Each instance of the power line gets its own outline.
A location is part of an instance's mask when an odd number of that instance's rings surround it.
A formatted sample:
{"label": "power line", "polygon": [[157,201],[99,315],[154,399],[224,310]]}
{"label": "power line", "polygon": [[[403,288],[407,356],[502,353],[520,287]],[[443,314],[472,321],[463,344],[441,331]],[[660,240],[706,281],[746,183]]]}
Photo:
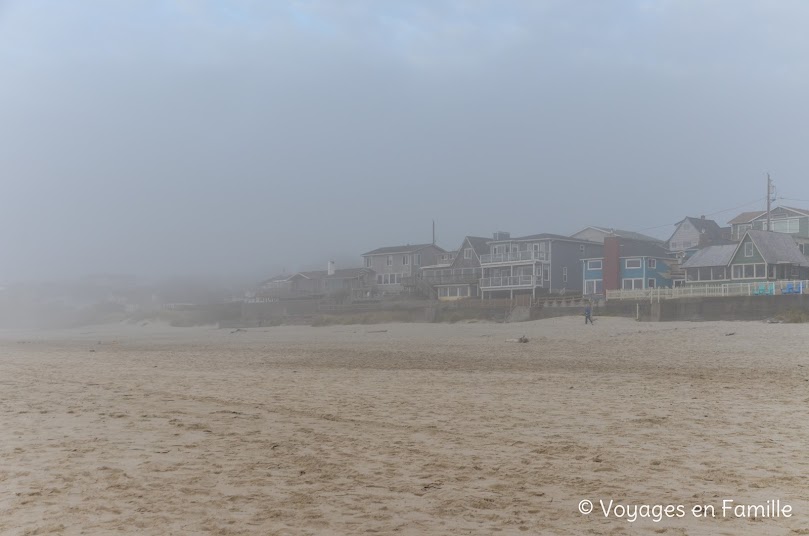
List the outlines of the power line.
{"label": "power line", "polygon": [[[712,216],[744,208],[753,204],[761,202],[760,198],[756,199],[738,206],[722,210],[705,215],[707,216]],[[636,231],[639,232],[654,230],[675,225],[680,222],[675,222],[646,228]]]}

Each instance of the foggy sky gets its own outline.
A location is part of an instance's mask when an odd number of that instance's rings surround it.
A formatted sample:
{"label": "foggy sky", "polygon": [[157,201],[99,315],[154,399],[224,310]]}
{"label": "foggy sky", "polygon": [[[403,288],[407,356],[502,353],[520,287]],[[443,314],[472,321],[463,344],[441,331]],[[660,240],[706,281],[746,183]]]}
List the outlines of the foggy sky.
{"label": "foggy sky", "polygon": [[283,269],[323,268],[330,258],[343,267],[360,264],[359,254],[381,246],[431,241],[431,220],[435,219],[439,245],[452,250],[466,234],[489,236],[494,231],[572,233],[587,225],[610,226],[667,237],[673,223],[687,215],[713,214],[722,225],[740,211],[763,208],[766,171],[771,173],[785,205],[809,206],[807,173],[809,5],[798,1],[481,1],[145,1],[0,1],[0,282],[107,272],[138,274],[234,274],[265,277]]}

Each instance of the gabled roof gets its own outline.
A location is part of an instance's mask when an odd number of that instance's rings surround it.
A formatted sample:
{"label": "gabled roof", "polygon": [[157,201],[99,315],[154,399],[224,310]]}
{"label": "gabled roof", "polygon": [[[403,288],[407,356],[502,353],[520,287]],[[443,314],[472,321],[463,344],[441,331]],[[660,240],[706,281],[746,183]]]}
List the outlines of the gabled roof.
{"label": "gabled roof", "polygon": [[[726,239],[726,232],[713,220],[702,217],[698,218],[692,217],[687,217],[677,223],[675,231],[671,234],[672,238],[686,220],[703,236],[699,239],[701,244],[708,243],[713,243]],[[666,247],[670,247],[671,237],[665,243]]]}
{"label": "gabled roof", "polygon": [[430,244],[404,245],[400,246],[384,247],[373,250],[363,254],[361,256],[390,254],[405,253],[413,253],[426,248],[432,246],[443,252],[444,250],[434,244]]}
{"label": "gabled roof", "polygon": [[796,212],[806,216],[809,216],[809,210],[798,208],[784,206],[776,207],[778,208],[782,208]]}
{"label": "gabled roof", "polygon": [[279,274],[281,275],[274,276],[266,280],[262,281],[259,285],[261,286],[276,282],[288,281],[294,274]]}
{"label": "gabled roof", "polygon": [[589,226],[571,236],[571,238],[580,233],[588,229],[593,229],[604,233],[610,235],[636,240],[641,240],[658,243],[662,243],[662,240],[637,232],[605,227],[595,226]]}
{"label": "gabled roof", "polygon": [[800,250],[797,244],[791,235],[775,232],[756,230],[748,230],[742,240],[736,247],[737,252],[743,245],[745,238],[749,237],[760,254],[766,263],[771,264],[782,264],[786,263],[807,266],[809,266],[809,260]]}
{"label": "gabled roof", "polygon": [[487,243],[504,242],[527,241],[549,239],[556,240],[560,240],[579,243],[588,244],[601,245],[601,243],[587,240],[579,239],[557,234],[547,233],[541,233],[539,234],[530,235],[519,237],[512,237],[507,239],[499,240],[487,239]]}
{"label": "gabled roof", "polygon": [[744,212],[738,215],[728,222],[731,225],[736,224],[749,223],[766,213],[765,211],[747,211],[749,212]]}
{"label": "gabled roof", "polygon": [[620,257],[657,257],[661,258],[666,257],[671,257],[671,253],[659,243],[653,243],[646,240],[640,240],[626,239],[621,237],[619,242],[620,246]]}
{"label": "gabled roof", "polygon": [[690,258],[683,263],[683,268],[693,268],[719,266],[727,266],[733,258],[738,245],[734,243],[735,244],[712,245],[696,251]]}
{"label": "gabled roof", "polygon": [[298,272],[291,277],[301,276],[306,279],[317,279],[327,276],[327,270],[317,270],[315,271],[304,271]]}
{"label": "gabled roof", "polygon": [[475,252],[478,256],[489,253],[489,249],[488,244],[491,240],[484,237],[468,236],[464,238],[466,243],[467,241],[471,245]]}

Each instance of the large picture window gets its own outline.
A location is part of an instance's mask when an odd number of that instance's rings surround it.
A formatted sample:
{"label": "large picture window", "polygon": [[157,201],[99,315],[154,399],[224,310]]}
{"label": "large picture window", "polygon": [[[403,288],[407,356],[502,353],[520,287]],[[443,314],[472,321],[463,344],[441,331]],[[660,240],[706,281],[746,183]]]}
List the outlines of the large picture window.
{"label": "large picture window", "polygon": [[587,261],[587,269],[590,270],[601,270],[602,268],[602,260],[589,260],[591,261]]}
{"label": "large picture window", "polygon": [[596,279],[594,280],[585,280],[585,294],[602,294],[602,279]]}
{"label": "large picture window", "polygon": [[642,264],[641,259],[626,259],[625,262],[625,268],[628,269],[634,269],[641,268]]}

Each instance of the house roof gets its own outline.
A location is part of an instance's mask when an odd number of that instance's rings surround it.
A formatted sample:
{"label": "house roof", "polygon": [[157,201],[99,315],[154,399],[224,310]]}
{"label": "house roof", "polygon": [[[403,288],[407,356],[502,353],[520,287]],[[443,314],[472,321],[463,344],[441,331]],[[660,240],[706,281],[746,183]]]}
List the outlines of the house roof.
{"label": "house roof", "polygon": [[557,234],[547,233],[542,233],[538,234],[530,235],[519,237],[515,237],[499,240],[487,239],[487,243],[503,242],[526,241],[549,239],[567,241],[588,244],[601,245],[601,243],[587,240],[579,239]]}
{"label": "house roof", "polygon": [[765,214],[765,211],[749,211],[741,213],[728,222],[731,225],[735,224],[748,223]]}
{"label": "house roof", "polygon": [[[716,243],[729,238],[729,234],[727,229],[723,230],[714,220],[702,217],[698,218],[694,217],[687,217],[677,223],[675,231],[672,234],[672,238],[686,220],[703,236],[700,239],[700,244],[709,243]],[[671,237],[665,243],[666,247],[670,247]]]}
{"label": "house roof", "polygon": [[427,244],[407,245],[387,247],[384,247],[373,250],[361,255],[363,256],[389,254],[404,253],[412,253],[431,246],[435,247],[443,252],[444,250],[434,244],[429,243]]}
{"label": "house roof", "polygon": [[637,232],[605,227],[595,226],[590,226],[572,235],[578,234],[587,229],[593,229],[607,234],[621,237],[636,240],[640,240],[658,243],[662,243],[662,240]]}
{"label": "house roof", "polygon": [[261,286],[271,283],[276,282],[286,281],[290,279],[294,274],[280,274],[265,280],[260,283]]}
{"label": "house roof", "polygon": [[351,279],[359,277],[362,275],[372,272],[370,269],[361,267],[354,268],[336,269],[332,275],[328,275],[324,276],[328,279]]}
{"label": "house roof", "polygon": [[[756,230],[748,230],[746,236],[750,237],[754,245],[759,252],[766,263],[771,264],[780,264],[785,263],[809,266],[809,260],[800,250],[796,242],[790,235],[782,233]],[[741,242],[737,247],[741,247]]]}
{"label": "house roof", "polygon": [[468,236],[464,239],[471,245],[475,252],[478,256],[489,253],[489,249],[488,244],[491,240],[484,237]]}
{"label": "house roof", "polygon": [[779,207],[782,208],[796,212],[797,212],[803,215],[809,216],[809,210],[805,209],[790,207],[784,206]]}
{"label": "house roof", "polygon": [[[749,223],[766,215],[766,211],[748,211],[740,214],[727,223],[732,225],[734,224]],[[795,212],[802,215],[809,216],[809,210],[800,208],[785,206],[781,205],[781,206],[772,208],[774,210],[779,208]]]}
{"label": "house roof", "polygon": [[620,241],[620,257],[632,257],[636,256],[655,257],[671,257],[670,252],[659,243],[653,243],[646,240],[634,240],[625,238]]}
{"label": "house roof", "polygon": [[690,258],[683,263],[683,268],[693,268],[717,266],[725,266],[729,264],[737,248],[737,244],[728,244],[708,246],[695,252]]}

